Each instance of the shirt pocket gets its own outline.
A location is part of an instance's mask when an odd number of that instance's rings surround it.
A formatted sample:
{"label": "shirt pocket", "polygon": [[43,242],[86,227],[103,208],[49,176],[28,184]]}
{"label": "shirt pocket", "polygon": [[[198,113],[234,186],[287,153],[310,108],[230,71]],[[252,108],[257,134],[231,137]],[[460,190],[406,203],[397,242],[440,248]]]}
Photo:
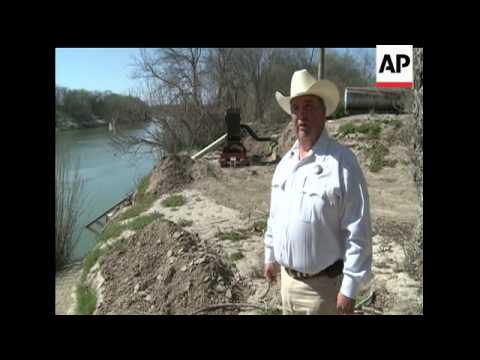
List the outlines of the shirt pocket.
{"label": "shirt pocket", "polygon": [[302,221],[306,223],[314,223],[322,220],[325,212],[336,206],[337,202],[336,192],[334,188],[330,186],[327,182],[315,178],[311,179],[307,179],[304,186],[300,192],[300,204],[299,214]]}
{"label": "shirt pocket", "polygon": [[285,181],[287,180],[279,180],[272,183],[271,196],[271,201],[270,216],[273,220],[274,219],[279,216],[278,215],[279,207],[280,207],[284,198],[285,188]]}

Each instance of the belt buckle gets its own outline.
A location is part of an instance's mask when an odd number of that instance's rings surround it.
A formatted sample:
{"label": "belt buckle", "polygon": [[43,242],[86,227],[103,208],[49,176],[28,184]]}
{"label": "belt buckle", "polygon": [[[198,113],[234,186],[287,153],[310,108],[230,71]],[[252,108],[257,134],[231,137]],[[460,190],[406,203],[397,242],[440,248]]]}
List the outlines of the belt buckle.
{"label": "belt buckle", "polygon": [[296,279],[298,279],[298,275],[296,271],[292,269],[286,267],[285,269],[287,273],[287,274]]}
{"label": "belt buckle", "polygon": [[288,273],[293,277],[297,279],[306,279],[310,276],[308,274],[297,271],[293,269],[288,269]]}
{"label": "belt buckle", "polygon": [[296,271],[296,274],[299,279],[305,279],[307,276],[308,275],[299,271]]}

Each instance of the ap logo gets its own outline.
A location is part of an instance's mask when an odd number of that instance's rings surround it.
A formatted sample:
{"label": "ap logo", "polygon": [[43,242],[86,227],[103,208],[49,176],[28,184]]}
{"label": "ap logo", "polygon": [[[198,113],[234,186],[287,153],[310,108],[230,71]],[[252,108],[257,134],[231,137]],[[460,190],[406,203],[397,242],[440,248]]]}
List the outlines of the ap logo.
{"label": "ap logo", "polygon": [[413,88],[413,45],[377,45],[376,50],[376,87]]}

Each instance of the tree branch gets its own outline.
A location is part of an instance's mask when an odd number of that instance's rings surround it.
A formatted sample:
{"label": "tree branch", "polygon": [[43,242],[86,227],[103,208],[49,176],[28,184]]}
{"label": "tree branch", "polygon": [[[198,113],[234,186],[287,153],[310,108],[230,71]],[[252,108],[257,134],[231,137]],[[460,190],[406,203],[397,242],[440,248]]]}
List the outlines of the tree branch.
{"label": "tree branch", "polygon": [[190,314],[191,315],[195,315],[202,312],[211,311],[222,308],[236,309],[249,308],[254,308],[262,310],[265,310],[266,307],[261,305],[245,303],[225,303],[221,304],[217,304],[209,305],[197,310]]}

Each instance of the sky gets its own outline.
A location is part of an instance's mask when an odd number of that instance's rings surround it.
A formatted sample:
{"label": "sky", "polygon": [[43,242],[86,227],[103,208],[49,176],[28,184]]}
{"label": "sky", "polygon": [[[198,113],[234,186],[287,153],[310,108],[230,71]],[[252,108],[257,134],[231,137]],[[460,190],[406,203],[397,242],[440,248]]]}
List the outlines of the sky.
{"label": "sky", "polygon": [[[131,79],[133,57],[139,54],[139,48],[56,48],[55,55],[55,76],[56,85],[73,89],[83,89],[91,91],[104,91],[109,90],[114,93],[121,94],[128,94],[130,89],[138,89],[141,85],[139,81]],[[350,49],[354,54],[363,51],[367,51],[364,49]],[[375,56],[375,49],[368,49],[372,56]],[[339,49],[341,53],[347,49]]]}
{"label": "sky", "polygon": [[104,91],[109,90],[114,93],[123,94],[128,94],[129,89],[134,89],[140,86],[139,81],[131,79],[130,76],[133,69],[131,65],[134,59],[131,58],[139,54],[139,49],[135,48],[56,48],[55,53],[55,79],[56,85],[66,87],[70,89],[83,89],[91,91]]}

